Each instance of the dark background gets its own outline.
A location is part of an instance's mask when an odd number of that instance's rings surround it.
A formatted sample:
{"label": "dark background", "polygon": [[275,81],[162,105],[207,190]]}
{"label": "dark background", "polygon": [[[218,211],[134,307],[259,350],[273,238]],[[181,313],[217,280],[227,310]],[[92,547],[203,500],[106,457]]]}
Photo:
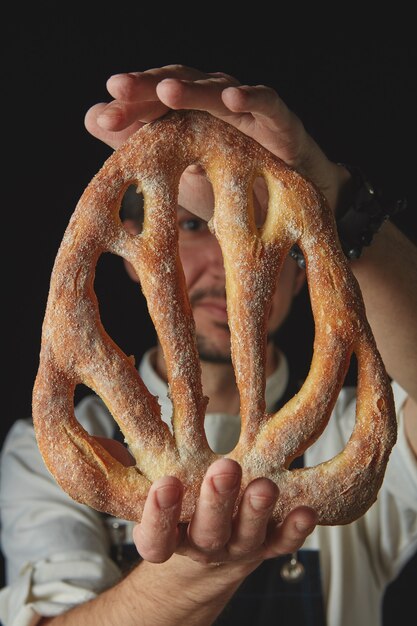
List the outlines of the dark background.
{"label": "dark background", "polygon": [[[158,6],[146,10],[137,4],[121,3],[111,7],[90,3],[88,11],[67,3],[37,3],[35,7],[12,7],[8,20],[3,19],[3,109],[1,134],[3,141],[3,272],[4,278],[3,301],[5,349],[2,434],[14,420],[31,414],[31,393],[37,367],[42,322],[53,261],[69,219],[86,185],[110,154],[110,149],[88,135],[82,123],[86,110],[94,103],[108,100],[105,81],[113,73],[146,69],[172,63],[182,63],[210,71],[223,71],[234,75],[243,83],[274,86],[333,160],[359,165],[390,200],[407,196],[410,208],[394,221],[414,239],[416,235],[415,147],[416,139],[416,48],[411,15],[391,16],[384,20],[355,15],[344,7],[350,18],[302,14],[300,6],[280,11],[275,17],[257,7],[225,20],[220,8],[200,6],[186,13],[183,9]],[[141,294],[125,275],[120,259],[101,257],[96,282],[104,325],[124,351],[138,356],[153,343],[154,335]],[[313,336],[305,292],[295,305],[293,321],[285,327],[282,339],[284,346],[297,342],[300,377],[308,366]],[[411,595],[411,579],[416,576],[416,567],[403,576],[390,596],[390,610],[405,615],[404,595]]]}

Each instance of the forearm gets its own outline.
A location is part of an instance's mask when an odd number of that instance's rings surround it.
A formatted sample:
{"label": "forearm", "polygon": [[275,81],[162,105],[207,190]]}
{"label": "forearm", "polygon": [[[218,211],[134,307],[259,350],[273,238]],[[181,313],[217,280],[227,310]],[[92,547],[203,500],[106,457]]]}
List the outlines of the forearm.
{"label": "forearm", "polygon": [[358,261],[352,262],[352,269],[358,280],[363,294],[368,319],[370,323],[380,352],[388,372],[409,394],[413,398],[417,400],[417,248],[391,223],[385,223],[368,248],[364,249],[362,257]]}
{"label": "forearm", "polygon": [[[404,410],[405,428],[410,445],[417,456],[417,266],[417,247],[392,222],[385,222],[374,236],[370,246],[365,246],[359,259],[351,261],[351,268],[359,283],[366,308],[366,314],[388,374],[408,392],[409,397]],[[315,161],[323,167],[326,173],[320,186],[325,194],[331,207],[335,212],[351,203],[353,190],[350,176],[347,169],[319,158]]]}
{"label": "forearm", "polygon": [[[351,260],[350,266],[358,281],[364,298],[367,316],[388,373],[409,393],[410,397],[417,402],[417,247],[392,222],[386,221],[374,236],[370,245],[363,247],[362,254],[358,260]],[[351,204],[352,196],[355,192],[350,174],[344,166],[326,161],[323,155],[316,159],[316,175],[320,175],[320,167],[325,173],[319,186],[326,195],[331,208],[337,213]]]}
{"label": "forearm", "polygon": [[201,626],[210,625],[221,612],[242,581],[254,568],[256,564],[225,564],[218,567],[214,565],[203,565],[185,557],[174,555],[167,562],[160,564],[143,562],[116,586],[106,591],[93,600],[54,618],[46,618],[40,622],[40,626],[77,626],[81,623],[104,626],[139,626],[143,624],[147,626],[184,626]]}
{"label": "forearm", "polygon": [[409,398],[404,409],[405,429],[409,443],[417,457],[417,280],[417,247],[391,223],[385,223],[374,239],[369,248],[365,248],[361,258],[352,263],[352,268],[359,282],[365,303],[367,316],[373,331],[377,345],[389,375],[408,392]]}

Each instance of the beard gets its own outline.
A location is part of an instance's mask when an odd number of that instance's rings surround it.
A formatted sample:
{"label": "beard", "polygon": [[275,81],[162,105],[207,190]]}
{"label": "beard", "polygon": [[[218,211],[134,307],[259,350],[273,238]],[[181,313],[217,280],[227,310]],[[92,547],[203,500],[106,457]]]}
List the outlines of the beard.
{"label": "beard", "polygon": [[[210,337],[197,332],[196,335],[197,350],[201,361],[205,362],[223,364],[232,364],[231,358],[230,339],[227,346],[220,348],[211,341]],[[205,298],[217,298],[226,299],[226,294],[224,286],[219,287],[213,287],[209,289],[199,289],[190,294],[190,303],[192,308],[197,303]],[[216,326],[221,329],[230,334],[228,324],[221,323],[217,323]]]}
{"label": "beard", "polygon": [[[213,344],[210,338],[197,332],[196,337],[198,355],[201,361],[208,363],[231,364],[232,360],[230,349],[230,336],[229,325],[219,323],[214,325],[229,334],[229,341],[227,346],[220,348]],[[190,303],[192,309],[201,300],[205,298],[219,298],[226,299],[226,291],[223,285],[222,287],[213,287],[209,289],[198,289],[190,295]]]}
{"label": "beard", "polygon": [[[210,338],[197,332],[196,335],[197,350],[201,361],[204,362],[222,364],[232,364],[230,340],[227,346],[220,348],[213,344]],[[190,295],[190,303],[192,307],[201,299],[208,297],[217,297],[226,298],[226,293],[224,287],[220,288],[212,288],[208,290],[198,290]],[[267,334],[267,343],[273,342],[278,332],[279,327],[270,330]],[[217,323],[216,326],[222,329],[230,334],[229,324]]]}
{"label": "beard", "polygon": [[[222,364],[232,364],[231,352],[231,348],[221,350],[221,349],[214,346],[212,344],[208,338],[197,334],[196,336],[197,348],[200,360],[204,362]],[[275,342],[275,338],[277,334],[277,330],[267,333],[267,344]]]}
{"label": "beard", "polygon": [[[230,344],[227,348],[220,349],[216,346],[214,346],[210,339],[200,334],[196,335],[197,348],[200,360],[204,362],[222,364],[232,364]],[[228,329],[228,325],[221,325],[223,328]]]}

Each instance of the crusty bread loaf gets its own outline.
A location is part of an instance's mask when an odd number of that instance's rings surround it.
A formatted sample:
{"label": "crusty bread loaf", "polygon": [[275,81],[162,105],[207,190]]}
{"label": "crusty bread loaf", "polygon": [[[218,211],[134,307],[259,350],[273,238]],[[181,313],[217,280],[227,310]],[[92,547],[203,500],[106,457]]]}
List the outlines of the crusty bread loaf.
{"label": "crusty bread loaf", "polygon": [[[308,505],[317,510],[320,524],[346,524],[362,515],[376,499],[397,432],[391,387],[366,318],[361,293],[338,243],[333,215],[315,186],[264,148],[228,124],[200,111],[172,112],[140,129],[108,159],[83,193],[65,233],[54,265],[43,328],[39,369],[33,392],[33,412],[37,441],[45,463],[63,489],[76,500],[125,519],[140,520],[149,485],[157,478],[169,474],[179,477],[186,487],[181,520],[190,520],[204,473],[216,456],[208,447],[203,426],[207,400],[203,395],[192,313],[178,256],[176,214],[179,179],[186,166],[196,162],[202,166],[213,186],[215,205],[212,226],[222,248],[226,274],[227,301],[233,360],[241,401],[242,430],[238,445],[228,456],[239,462],[243,470],[242,490],[255,477],[267,476],[277,483],[281,492],[273,515],[280,520],[296,505]],[[133,363],[110,338],[102,326],[93,286],[96,262],[106,250],[123,257],[135,267],[164,352],[173,404],[173,436],[161,419],[158,401],[145,387]],[[269,307],[282,263],[295,243],[303,250],[315,324],[314,352],[309,374],[301,390],[276,414],[266,414],[264,396],[266,331]],[[328,421],[353,352],[358,360],[358,397],[356,423],[348,444],[338,455],[317,466],[290,471],[288,465],[320,436]],[[117,461],[74,419],[73,389],[82,382],[100,395],[122,430],[137,466],[126,468]],[[130,184],[137,184],[145,199],[144,231],[138,236],[129,235],[120,223],[119,208],[124,192]],[[269,208],[264,226],[256,229],[251,198],[253,181],[262,175],[269,191]]]}

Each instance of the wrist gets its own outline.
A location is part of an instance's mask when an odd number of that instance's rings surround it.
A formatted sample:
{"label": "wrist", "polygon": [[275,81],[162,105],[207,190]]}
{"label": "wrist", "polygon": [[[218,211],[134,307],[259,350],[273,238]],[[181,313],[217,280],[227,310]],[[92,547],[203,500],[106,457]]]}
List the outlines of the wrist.
{"label": "wrist", "polygon": [[[338,169],[334,169],[332,180],[327,189],[326,197],[330,206],[334,212],[340,244],[345,256],[350,260],[358,259],[361,255],[364,247],[369,246],[385,221],[389,220],[392,216],[406,208],[408,202],[404,199],[388,202],[375,187],[371,184],[358,167],[339,163],[333,165]],[[296,243],[292,248],[290,254],[296,260],[300,267],[305,267],[304,255]]]}
{"label": "wrist", "polygon": [[327,188],[323,192],[334,215],[338,212],[340,206],[343,206],[348,200],[348,196],[350,188],[352,176],[348,169],[343,165],[339,163],[331,163],[329,167],[328,182]]}
{"label": "wrist", "polygon": [[[195,561],[185,556],[174,554],[167,562],[159,563],[141,562],[129,575],[124,582],[130,586],[131,606],[137,606],[139,597],[143,613],[150,616],[157,612],[157,624],[167,624],[174,626],[186,623],[193,626],[211,624],[221,612],[245,578],[258,566],[260,562],[207,564]],[[154,624],[151,618],[148,624]]]}
{"label": "wrist", "polygon": [[335,214],[339,238],[342,249],[347,258],[354,260],[361,256],[363,248],[370,245],[384,222],[400,211],[406,208],[407,202],[403,199],[392,202],[387,201],[380,192],[368,179],[358,167],[339,163],[350,175],[350,179],[345,187],[336,210]]}
{"label": "wrist", "polygon": [[149,564],[152,568],[154,565],[159,568],[162,565],[175,571],[182,577],[182,582],[188,583],[194,581],[201,581],[204,585],[210,580],[214,581],[217,580],[221,584],[230,584],[239,583],[249,575],[253,570],[257,568],[263,559],[251,560],[242,560],[218,562],[207,562],[194,560],[188,556],[180,554],[174,554],[169,560],[163,564]]}
{"label": "wrist", "polygon": [[230,588],[236,588],[263,561],[238,561],[218,563],[203,563],[182,555],[174,554],[169,560],[163,563],[151,563],[144,561],[129,575],[133,586],[143,590],[143,577],[150,581],[154,579],[159,581],[158,585],[146,585],[155,593],[163,592],[160,582],[164,580],[169,581],[170,587],[178,586],[179,591],[185,588],[196,588],[205,596],[215,595],[222,590],[226,591]]}

